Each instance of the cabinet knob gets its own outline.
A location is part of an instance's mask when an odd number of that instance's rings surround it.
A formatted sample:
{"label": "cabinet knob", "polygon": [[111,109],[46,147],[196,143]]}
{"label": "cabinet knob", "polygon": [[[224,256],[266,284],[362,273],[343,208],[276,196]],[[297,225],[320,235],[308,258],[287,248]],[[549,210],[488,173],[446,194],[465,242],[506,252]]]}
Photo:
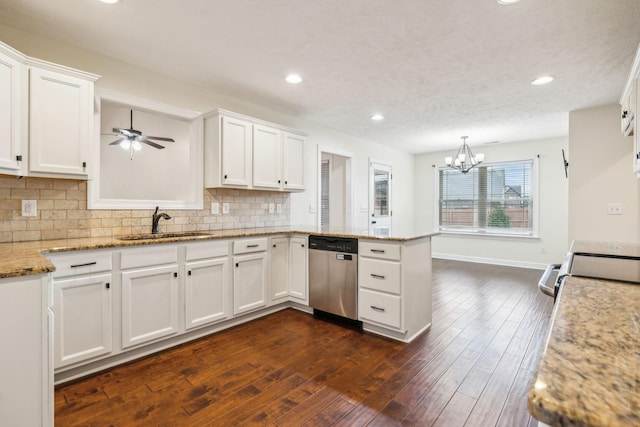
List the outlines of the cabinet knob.
{"label": "cabinet knob", "polygon": [[176,272],[174,272],[173,275],[174,278],[177,278],[178,277],[178,273]]}
{"label": "cabinet knob", "polygon": [[192,275],[192,271],[188,271],[188,275],[191,276]]}
{"label": "cabinet knob", "polygon": [[85,162],[83,162],[82,165],[83,168],[86,168],[87,167],[87,163]]}
{"label": "cabinet knob", "polygon": [[288,183],[287,179],[286,181],[285,179],[285,185],[289,184]]}
{"label": "cabinet knob", "polygon": [[225,174],[224,177],[225,181],[228,177],[228,175]]}
{"label": "cabinet knob", "polygon": [[281,180],[276,181],[278,182],[279,185],[281,182]]}
{"label": "cabinet knob", "polygon": [[235,264],[236,268],[239,267],[239,263],[237,263]]}
{"label": "cabinet knob", "polygon": [[110,283],[108,282],[105,284],[106,288],[106,289],[110,289]]}
{"label": "cabinet knob", "polygon": [[16,157],[16,161],[20,162],[21,160],[22,162],[22,155],[17,155]]}

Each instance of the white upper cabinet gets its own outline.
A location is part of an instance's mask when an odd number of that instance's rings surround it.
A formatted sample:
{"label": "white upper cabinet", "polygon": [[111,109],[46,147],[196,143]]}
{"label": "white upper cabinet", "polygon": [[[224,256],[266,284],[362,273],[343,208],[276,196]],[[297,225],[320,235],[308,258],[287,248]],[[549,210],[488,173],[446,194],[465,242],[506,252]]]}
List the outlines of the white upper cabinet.
{"label": "white upper cabinet", "polygon": [[225,187],[232,188],[263,189],[275,191],[304,191],[304,145],[307,134],[290,128],[223,110],[216,110],[205,116],[205,188]]}
{"label": "white upper cabinet", "polygon": [[281,166],[282,150],[281,146],[282,134],[278,129],[260,125],[254,125],[253,130],[253,186],[270,189],[280,189],[282,181],[281,172]]}
{"label": "white upper cabinet", "polygon": [[0,173],[41,177],[89,179],[91,142],[94,137],[93,124],[94,83],[98,76],[25,56],[0,42],[0,101]]}
{"label": "white upper cabinet", "polygon": [[301,135],[288,132],[283,133],[283,165],[284,177],[283,188],[290,191],[297,190],[305,190],[304,179],[304,149],[305,137]]}
{"label": "white upper cabinet", "polygon": [[86,176],[91,145],[93,112],[93,82],[80,78],[61,73],[39,68],[30,68],[29,73],[30,92],[29,101],[29,129],[30,149],[29,172],[46,173]]}
{"label": "white upper cabinet", "polygon": [[24,64],[24,57],[18,52],[0,43],[0,92],[3,96],[0,96],[0,173],[14,175],[24,175],[22,158],[22,141],[26,134],[23,128],[23,122],[26,123],[26,113],[22,112],[25,105],[26,81],[27,68]]}

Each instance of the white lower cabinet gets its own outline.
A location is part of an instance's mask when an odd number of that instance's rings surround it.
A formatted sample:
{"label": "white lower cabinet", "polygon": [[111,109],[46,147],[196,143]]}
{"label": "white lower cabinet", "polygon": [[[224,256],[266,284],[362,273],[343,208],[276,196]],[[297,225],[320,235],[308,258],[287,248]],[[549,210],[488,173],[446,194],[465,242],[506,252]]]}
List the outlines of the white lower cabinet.
{"label": "white lower cabinet", "polygon": [[234,267],[233,278],[233,311],[234,315],[245,313],[267,305],[268,265],[267,238],[251,239],[234,241],[233,258]]}
{"label": "white lower cabinet", "polygon": [[48,303],[47,280],[46,276],[37,275],[32,276],[5,278],[0,279],[0,342],[2,343],[0,373],[0,426],[53,426],[53,403],[54,393],[52,371],[50,364],[49,340],[50,336]]}
{"label": "white lower cabinet", "polygon": [[271,279],[271,303],[279,303],[286,299],[304,304],[308,303],[307,294],[308,283],[307,276],[307,265],[308,261],[307,242],[307,237],[275,237],[271,239],[270,253]]}
{"label": "white lower cabinet", "polygon": [[54,365],[55,369],[94,358],[112,352],[112,302],[110,286],[111,280],[111,273],[98,275],[54,281],[54,317],[55,321],[54,336]]}
{"label": "white lower cabinet", "polygon": [[154,341],[166,337],[177,334],[179,330],[179,316],[177,246],[166,246],[139,248],[121,252],[121,269],[128,269],[121,272],[121,344],[123,349]]}
{"label": "white lower cabinet", "polygon": [[189,330],[229,318],[231,314],[229,299],[230,295],[231,279],[229,269],[229,245],[227,241],[210,243],[196,243],[186,246],[185,281],[185,329]]}
{"label": "white lower cabinet", "polygon": [[171,265],[122,272],[122,349],[149,342],[178,333],[178,292],[177,265]]}
{"label": "white lower cabinet", "polygon": [[291,237],[289,248],[289,294],[292,299],[298,302],[308,303],[308,249],[306,237]]}
{"label": "white lower cabinet", "polygon": [[271,298],[272,302],[281,302],[281,300],[289,296],[289,238],[285,237],[277,237],[271,239],[270,257],[271,259]]}

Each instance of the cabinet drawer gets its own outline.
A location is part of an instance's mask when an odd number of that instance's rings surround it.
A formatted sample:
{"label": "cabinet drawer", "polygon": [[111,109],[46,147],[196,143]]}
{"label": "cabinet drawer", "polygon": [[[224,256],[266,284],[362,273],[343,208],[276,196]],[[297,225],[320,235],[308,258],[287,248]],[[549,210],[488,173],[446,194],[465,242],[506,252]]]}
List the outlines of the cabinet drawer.
{"label": "cabinet drawer", "polygon": [[369,241],[360,241],[359,242],[359,256],[376,258],[399,261],[401,260],[400,246],[386,243],[381,243]]}
{"label": "cabinet drawer", "polygon": [[374,291],[359,289],[359,319],[365,321],[371,321],[398,329],[401,327],[401,300],[399,296],[385,294]]}
{"label": "cabinet drawer", "polygon": [[358,279],[359,286],[391,293],[400,294],[401,286],[400,288],[401,271],[399,262],[365,258],[360,256],[359,260]]}
{"label": "cabinet drawer", "polygon": [[173,264],[177,263],[177,246],[146,246],[143,248],[139,248],[127,250],[121,252],[121,268],[124,269],[157,265],[168,264]]}
{"label": "cabinet drawer", "polygon": [[186,249],[186,260],[189,261],[229,256],[229,242],[225,240],[223,241],[219,241],[187,244]]}
{"label": "cabinet drawer", "polygon": [[268,246],[267,241],[268,243],[268,238],[260,238],[256,239],[249,239],[234,241],[233,248],[233,255],[248,253],[263,251],[266,251]]}
{"label": "cabinet drawer", "polygon": [[95,273],[109,271],[112,269],[111,252],[101,252],[87,251],[89,252],[69,253],[63,255],[55,254],[49,254],[49,258],[57,270],[51,273],[52,277],[61,277]]}

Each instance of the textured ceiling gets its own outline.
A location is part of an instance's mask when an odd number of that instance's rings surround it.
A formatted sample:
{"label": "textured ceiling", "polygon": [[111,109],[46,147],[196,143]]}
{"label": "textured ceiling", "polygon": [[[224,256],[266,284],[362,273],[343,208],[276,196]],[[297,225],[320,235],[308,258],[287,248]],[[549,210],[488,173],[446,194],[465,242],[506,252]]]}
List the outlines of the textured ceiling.
{"label": "textured ceiling", "polygon": [[[468,135],[471,147],[488,141],[510,142],[568,134],[568,111],[618,102],[640,40],[640,0],[528,0],[502,7],[493,0],[126,0],[112,7],[93,0],[0,0],[0,23],[14,27],[143,67],[284,113],[295,115],[343,132],[416,153],[459,146],[461,135]],[[555,75],[554,83],[534,88],[528,82],[543,74]],[[294,70],[303,76],[304,82],[296,86],[287,85],[282,78]],[[379,111],[386,119],[373,123],[368,117]]]}

